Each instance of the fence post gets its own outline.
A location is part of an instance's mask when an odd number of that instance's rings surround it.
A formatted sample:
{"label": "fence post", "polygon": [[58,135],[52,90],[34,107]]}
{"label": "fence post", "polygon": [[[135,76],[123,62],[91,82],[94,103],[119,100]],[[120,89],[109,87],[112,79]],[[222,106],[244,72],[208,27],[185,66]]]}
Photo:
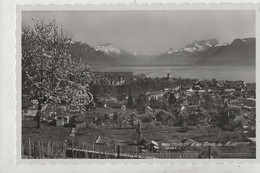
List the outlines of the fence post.
{"label": "fence post", "polygon": [[41,147],[40,140],[38,140],[38,144],[39,156],[40,160],[42,158],[41,153]]}
{"label": "fence post", "polygon": [[117,145],[117,157],[119,160],[120,156],[120,147],[121,146]]}
{"label": "fence post", "polygon": [[28,153],[28,157],[30,160],[31,152],[31,141],[29,137],[28,143],[29,141],[28,149],[29,149]]}
{"label": "fence post", "polygon": [[72,149],[71,147],[72,151],[72,158],[74,158],[74,140],[73,138],[72,145]]}
{"label": "fence post", "polygon": [[46,157],[49,158],[49,141],[47,141],[46,153]]}
{"label": "fence post", "polygon": [[[169,154],[171,150],[173,146],[172,147],[172,143],[170,143]],[[170,157],[171,159],[171,154]]]}
{"label": "fence post", "polygon": [[51,141],[48,141],[48,158],[51,158]]}
{"label": "fence post", "polygon": [[208,157],[210,160],[211,156],[210,158],[211,155],[210,150],[210,146],[208,146]]}
{"label": "fence post", "polygon": [[24,159],[24,146],[22,142],[21,155],[22,153],[22,159]]}
{"label": "fence post", "polygon": [[45,155],[44,150],[44,143],[42,139],[41,144],[41,146],[42,156],[44,160],[44,153]]}
{"label": "fence post", "polygon": [[54,155],[54,148],[53,143],[55,142],[51,141],[51,154],[53,159]]}
{"label": "fence post", "polygon": [[48,141],[47,144],[47,157],[50,158],[50,141]]}
{"label": "fence post", "polygon": [[55,159],[56,157],[56,141],[54,139],[53,143],[52,147],[53,145],[53,155]]}
{"label": "fence post", "polygon": [[43,155],[44,155],[42,147],[43,143],[43,142],[40,138],[40,149],[41,155],[41,159],[43,159]]}
{"label": "fence post", "polygon": [[88,143],[86,141],[85,151],[86,149],[86,158],[89,158],[88,149]]}
{"label": "fence post", "polygon": [[63,145],[63,158],[66,158],[66,142],[64,142]]}
{"label": "fence post", "polygon": [[36,145],[36,143],[34,139],[33,143],[34,157],[35,160],[37,158]]}
{"label": "fence post", "polygon": [[101,151],[99,146],[99,148],[99,160],[100,158]]}
{"label": "fence post", "polygon": [[136,147],[136,158],[138,158],[137,155],[137,144]]}

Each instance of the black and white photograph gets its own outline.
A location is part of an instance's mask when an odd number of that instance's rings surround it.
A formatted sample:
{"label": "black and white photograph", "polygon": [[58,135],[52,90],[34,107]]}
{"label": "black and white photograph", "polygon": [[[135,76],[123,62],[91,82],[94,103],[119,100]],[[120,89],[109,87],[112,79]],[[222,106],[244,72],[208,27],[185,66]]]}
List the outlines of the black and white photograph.
{"label": "black and white photograph", "polygon": [[21,108],[20,122],[21,126],[20,137],[20,156],[22,160],[31,159],[228,159],[256,159],[256,10],[223,10],[219,8],[218,10],[70,10],[21,10],[21,44],[21,65]]}

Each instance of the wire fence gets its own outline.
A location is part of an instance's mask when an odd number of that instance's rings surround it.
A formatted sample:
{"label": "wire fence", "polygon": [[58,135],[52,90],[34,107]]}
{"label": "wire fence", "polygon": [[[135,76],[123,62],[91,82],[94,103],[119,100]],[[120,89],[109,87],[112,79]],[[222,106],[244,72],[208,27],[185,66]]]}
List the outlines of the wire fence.
{"label": "wire fence", "polygon": [[42,139],[34,139],[28,138],[28,140],[22,140],[22,146],[21,151],[22,159],[63,159],[70,158],[81,159],[79,158],[86,159],[222,159],[220,158],[227,159],[231,158],[242,159],[252,159],[256,158],[255,145],[228,146],[195,146],[170,150],[161,149],[156,151],[142,151],[140,146],[124,146],[116,145],[112,147],[94,146],[94,144],[87,142],[83,142],[77,143],[73,141],[46,140]]}

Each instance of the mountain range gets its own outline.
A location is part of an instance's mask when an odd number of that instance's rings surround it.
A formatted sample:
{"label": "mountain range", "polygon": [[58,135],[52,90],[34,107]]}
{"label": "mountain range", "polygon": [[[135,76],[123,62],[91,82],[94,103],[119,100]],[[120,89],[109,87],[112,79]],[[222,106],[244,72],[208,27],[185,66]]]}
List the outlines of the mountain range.
{"label": "mountain range", "polygon": [[79,42],[72,42],[70,49],[70,54],[77,59],[81,59],[82,63],[87,63],[94,67],[97,66],[145,66],[184,65],[194,65],[209,66],[224,65],[228,66],[232,65],[241,66],[254,66],[255,64],[256,51],[255,44],[255,38],[249,38],[239,39],[239,38],[234,40],[230,43],[224,43],[219,41],[215,39],[203,40],[197,40],[179,49],[171,48],[164,52],[157,54],[149,54],[145,53],[141,54],[133,53],[117,48],[109,43],[96,46],[91,46],[85,43]]}

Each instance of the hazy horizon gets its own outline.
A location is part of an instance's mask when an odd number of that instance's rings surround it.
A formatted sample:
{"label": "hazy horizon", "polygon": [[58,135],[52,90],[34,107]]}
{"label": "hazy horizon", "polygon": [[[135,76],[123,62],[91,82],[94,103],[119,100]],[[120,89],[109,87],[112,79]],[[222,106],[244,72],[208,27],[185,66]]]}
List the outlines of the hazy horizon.
{"label": "hazy horizon", "polygon": [[216,11],[211,11],[22,11],[22,26],[32,26],[33,22],[32,19],[37,17],[44,18],[47,22],[55,18],[60,26],[62,24],[63,28],[71,34],[74,41],[82,41],[92,46],[109,43],[113,44],[116,47],[130,52],[143,53],[154,53],[163,52],[171,48],[178,49],[196,40],[215,39],[228,43],[237,38],[242,38],[255,37],[255,11],[239,11],[231,10],[227,11],[221,10]]}

